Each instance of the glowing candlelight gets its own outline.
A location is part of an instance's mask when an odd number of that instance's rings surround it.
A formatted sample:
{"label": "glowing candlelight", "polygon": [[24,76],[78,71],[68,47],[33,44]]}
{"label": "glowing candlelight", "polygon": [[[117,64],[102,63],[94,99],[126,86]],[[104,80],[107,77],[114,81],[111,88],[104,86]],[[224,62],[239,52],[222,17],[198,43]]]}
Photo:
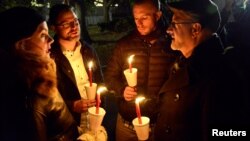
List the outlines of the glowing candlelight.
{"label": "glowing candlelight", "polygon": [[132,73],[132,65],[133,57],[136,55],[131,55],[128,59],[129,67],[130,73]]}
{"label": "glowing candlelight", "polygon": [[88,64],[89,73],[89,77],[90,87],[92,87],[92,70],[93,62],[91,60]]}
{"label": "glowing candlelight", "polygon": [[137,99],[136,97],[135,103],[136,107],[136,111],[138,119],[139,124],[142,124],[141,115],[139,103],[140,102],[146,98],[144,97],[138,97]]}
{"label": "glowing candlelight", "polygon": [[96,107],[96,114],[99,114],[99,109],[101,101],[100,98],[100,94],[108,89],[105,87],[100,87],[99,89],[98,87],[97,94]]}

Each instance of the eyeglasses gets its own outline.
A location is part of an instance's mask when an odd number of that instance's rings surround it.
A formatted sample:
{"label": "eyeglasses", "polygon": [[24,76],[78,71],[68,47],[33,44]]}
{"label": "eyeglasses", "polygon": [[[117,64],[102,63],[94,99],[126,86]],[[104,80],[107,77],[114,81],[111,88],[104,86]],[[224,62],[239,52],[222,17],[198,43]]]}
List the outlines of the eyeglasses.
{"label": "eyeglasses", "polygon": [[171,27],[175,28],[176,26],[176,24],[189,24],[198,23],[195,21],[191,22],[177,22],[179,23],[171,22],[169,26],[170,27]]}
{"label": "eyeglasses", "polygon": [[73,27],[79,25],[79,19],[75,18],[77,19],[72,20],[74,21],[69,22],[65,22],[60,24],[56,24],[56,26],[63,26],[61,27],[66,28]]}

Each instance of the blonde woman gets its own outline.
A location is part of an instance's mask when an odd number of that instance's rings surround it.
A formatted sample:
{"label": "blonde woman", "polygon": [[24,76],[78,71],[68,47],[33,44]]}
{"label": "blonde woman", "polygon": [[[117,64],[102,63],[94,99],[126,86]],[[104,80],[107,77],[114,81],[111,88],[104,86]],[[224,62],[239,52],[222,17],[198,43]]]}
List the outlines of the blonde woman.
{"label": "blonde woman", "polygon": [[0,140],[14,140],[57,141],[57,140],[66,141],[76,140],[78,133],[76,124],[66,106],[57,89],[56,73],[54,61],[49,56],[50,45],[54,40],[49,36],[47,24],[44,18],[33,9],[22,7],[16,7],[5,11],[0,14],[0,18],[3,19],[0,24],[1,29],[0,38],[0,43],[1,51],[7,57],[1,59],[1,63],[7,64],[4,70],[1,71],[1,84],[5,84],[6,87],[1,87],[1,93],[4,97],[4,101],[1,107],[6,107],[1,109],[1,112],[4,111],[3,116],[4,130]]}

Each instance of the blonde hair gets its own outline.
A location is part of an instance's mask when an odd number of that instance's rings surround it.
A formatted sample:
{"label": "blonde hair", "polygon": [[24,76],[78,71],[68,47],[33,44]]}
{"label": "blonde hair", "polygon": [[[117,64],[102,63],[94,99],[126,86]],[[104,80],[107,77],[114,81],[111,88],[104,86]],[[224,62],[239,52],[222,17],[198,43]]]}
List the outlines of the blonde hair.
{"label": "blonde hair", "polygon": [[19,73],[21,77],[24,81],[29,89],[32,91],[41,95],[49,96],[53,96],[58,92],[57,88],[56,66],[54,60],[49,57],[37,55],[34,51],[28,50],[25,48],[24,44],[18,44],[16,45],[15,56],[17,59],[18,63]]}

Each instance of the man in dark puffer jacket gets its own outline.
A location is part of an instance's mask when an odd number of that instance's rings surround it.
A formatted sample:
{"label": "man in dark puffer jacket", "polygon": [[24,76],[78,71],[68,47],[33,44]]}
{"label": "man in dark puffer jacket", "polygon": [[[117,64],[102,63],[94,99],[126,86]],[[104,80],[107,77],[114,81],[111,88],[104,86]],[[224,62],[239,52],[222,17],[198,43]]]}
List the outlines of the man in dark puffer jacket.
{"label": "man in dark puffer jacket", "polygon": [[[135,106],[135,97],[142,94],[146,99],[141,104],[141,114],[150,118],[150,123],[154,123],[157,111],[157,106],[156,95],[164,82],[167,78],[168,80],[169,70],[178,54],[171,50],[169,45],[170,43],[163,32],[158,27],[159,20],[161,16],[161,12],[158,8],[158,4],[148,0],[135,1],[133,8],[133,14],[137,28],[138,29],[121,39],[117,44],[112,56],[106,69],[105,76],[105,83],[109,89],[114,91],[118,100],[118,109],[119,111],[116,128],[116,140],[123,141],[123,140],[138,141],[137,137],[131,122],[136,117]],[[132,67],[137,68],[137,82],[136,90],[128,85],[124,75],[123,71],[128,68],[128,57],[133,54],[135,55]]]}

